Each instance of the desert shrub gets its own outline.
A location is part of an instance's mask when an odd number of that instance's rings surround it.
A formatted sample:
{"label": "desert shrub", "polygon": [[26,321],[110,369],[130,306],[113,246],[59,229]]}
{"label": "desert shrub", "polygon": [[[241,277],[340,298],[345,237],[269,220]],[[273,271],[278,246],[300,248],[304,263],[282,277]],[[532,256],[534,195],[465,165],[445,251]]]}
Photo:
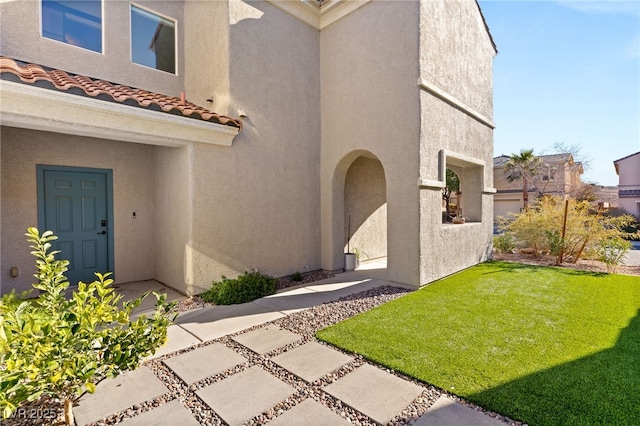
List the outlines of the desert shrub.
{"label": "desert shrub", "polygon": [[205,301],[221,305],[226,305],[244,303],[272,294],[276,293],[276,279],[256,272],[245,273],[232,280],[223,276],[221,282],[214,282],[211,288],[200,295]]}
{"label": "desert shrub", "polygon": [[304,278],[302,274],[298,271],[294,273],[291,278],[294,281],[299,282],[303,280]]}
{"label": "desert shrub", "polygon": [[503,224],[502,229],[513,234],[517,243],[534,249],[534,253],[538,256],[542,252],[550,252],[557,255],[561,251],[565,259],[574,263],[586,253],[595,251],[603,241],[624,235],[622,229],[633,223],[634,219],[631,215],[610,216],[592,212],[589,203],[585,201],[580,202],[569,198],[565,234],[562,239],[562,233],[565,203],[561,197],[545,197],[541,199],[531,208],[518,214],[512,215],[511,220]]}
{"label": "desert shrub", "polygon": [[512,253],[516,248],[515,244],[515,240],[514,235],[508,232],[505,232],[499,235],[494,236],[493,240],[494,248],[501,253]]}
{"label": "desert shrub", "polygon": [[619,264],[622,263],[622,259],[631,247],[631,243],[619,237],[611,237],[601,241],[597,250],[597,259],[606,264],[608,272],[615,273]]}
{"label": "desert shrub", "polygon": [[124,371],[135,369],[142,358],[151,354],[166,340],[167,328],[170,320],[166,315],[173,306],[165,304],[166,296],[155,293],[157,300],[156,311],[150,319],[143,315],[132,321],[130,315],[141,302],[142,298],[126,302],[119,308],[122,296],[115,293],[109,274],[96,274],[97,280],[88,284],[80,282],[70,299],[65,298],[65,291],[69,286],[65,274],[69,261],[55,259],[56,251],[51,251],[51,242],[57,238],[49,230],[40,235],[37,229],[29,228],[27,235],[36,258],[37,281],[33,286],[42,292],[37,299],[19,301],[13,293],[3,297],[0,306],[0,407],[3,417],[10,417],[23,402],[35,400],[42,396],[56,397],[64,401],[66,423],[73,424],[72,405],[84,391],[94,392],[96,384],[105,377],[113,377]]}
{"label": "desert shrub", "polygon": [[564,240],[559,230],[553,229],[555,230],[547,230],[546,232],[550,255],[559,256],[562,252],[564,244]]}

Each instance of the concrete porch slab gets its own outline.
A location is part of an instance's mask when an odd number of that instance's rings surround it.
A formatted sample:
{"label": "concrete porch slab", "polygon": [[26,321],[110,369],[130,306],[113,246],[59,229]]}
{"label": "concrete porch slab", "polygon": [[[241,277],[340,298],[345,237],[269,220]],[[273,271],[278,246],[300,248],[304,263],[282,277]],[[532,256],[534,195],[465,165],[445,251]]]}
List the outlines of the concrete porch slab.
{"label": "concrete porch slab", "polygon": [[271,375],[258,366],[254,366],[230,377],[199,390],[195,393],[226,422],[230,425],[238,425],[246,422],[284,400],[295,392],[294,388]]}
{"label": "concrete porch slab", "polygon": [[412,383],[390,374],[368,364],[365,364],[337,381],[327,386],[324,390],[353,408],[367,415],[384,426],[419,396],[422,392],[422,388]]}
{"label": "concrete porch slab", "polygon": [[310,383],[350,362],[353,358],[321,344],[315,342],[311,342],[272,358],[272,361],[304,380]]}
{"label": "concrete porch slab", "polygon": [[192,426],[199,426],[199,422],[195,418],[191,412],[178,400],[174,400],[160,406],[130,419],[127,419],[125,425],[130,426],[169,425]]}
{"label": "concrete porch slab", "polygon": [[285,315],[280,312],[260,306],[254,303],[246,303],[242,304],[225,306],[214,306],[183,313],[176,318],[176,323],[203,341],[211,340],[280,318]]}
{"label": "concrete porch slab", "polygon": [[470,407],[464,406],[450,399],[443,396],[438,399],[421,417],[416,420],[413,426],[504,426],[504,423],[481,412],[475,410]]}
{"label": "concrete porch slab", "polygon": [[351,425],[351,423],[326,407],[312,399],[306,399],[291,409],[268,423],[271,426],[298,426],[302,425],[325,426],[330,426]]}
{"label": "concrete porch slab", "polygon": [[302,336],[280,328],[275,325],[270,325],[233,337],[233,340],[259,354],[264,354],[273,350],[294,342],[302,338]]}
{"label": "concrete porch slab", "polygon": [[167,354],[201,343],[201,340],[200,340],[176,324],[172,324],[167,329],[167,340],[164,345],[159,348],[154,354],[144,360],[160,357]]}
{"label": "concrete porch slab", "polygon": [[221,343],[214,343],[207,346],[196,349],[162,361],[180,377],[183,381],[189,385],[208,377],[215,375],[231,368],[248,360]]}
{"label": "concrete porch slab", "polygon": [[[116,292],[123,296],[122,301],[132,300],[141,296],[146,292],[155,292],[167,294],[167,302],[176,302],[186,299],[187,297],[173,289],[164,285],[157,281],[152,280],[139,281],[112,285]],[[133,312],[132,315],[134,318],[142,314],[150,314],[155,310],[156,298],[153,294],[149,294]]]}
{"label": "concrete porch slab", "polygon": [[85,394],[74,409],[77,424],[87,424],[128,408],[132,406],[158,397],[168,392],[166,386],[146,367],[142,366],[137,369],[120,375],[112,379],[107,379],[99,383],[94,394]]}

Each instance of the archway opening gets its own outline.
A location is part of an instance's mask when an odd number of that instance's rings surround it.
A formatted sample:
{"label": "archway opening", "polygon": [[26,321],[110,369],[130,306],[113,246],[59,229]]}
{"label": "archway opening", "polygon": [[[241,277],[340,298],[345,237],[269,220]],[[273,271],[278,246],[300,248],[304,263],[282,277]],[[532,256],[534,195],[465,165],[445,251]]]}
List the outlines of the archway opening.
{"label": "archway opening", "polygon": [[375,156],[361,155],[354,160],[349,167],[345,176],[344,197],[344,253],[356,253],[356,264],[370,260],[387,258],[387,212],[386,179],[382,164]]}

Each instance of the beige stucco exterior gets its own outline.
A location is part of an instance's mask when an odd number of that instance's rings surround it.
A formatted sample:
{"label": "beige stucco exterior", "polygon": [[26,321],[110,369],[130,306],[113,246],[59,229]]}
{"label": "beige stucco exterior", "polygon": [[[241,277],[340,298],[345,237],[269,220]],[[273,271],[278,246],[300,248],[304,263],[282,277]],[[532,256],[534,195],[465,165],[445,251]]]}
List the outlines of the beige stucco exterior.
{"label": "beige stucco exterior", "polygon": [[[74,117],[48,111],[44,102],[32,102],[32,107],[2,109],[0,235],[0,291],[28,289],[33,263],[22,234],[37,223],[35,164],[113,169],[115,278],[119,283],[152,278],[192,295],[208,288],[213,280],[255,269],[275,277],[321,269],[334,271],[343,269],[349,216],[352,221],[350,246],[365,251],[370,258],[387,256],[390,281],[416,288],[486,259],[491,247],[492,191],[492,98],[491,65],[495,50],[476,1],[329,1],[320,7],[292,2],[231,0],[227,1],[155,1],[135,2],[177,20],[178,71],[175,75],[131,64],[128,53],[129,2],[104,3],[104,53],[98,54],[40,37],[38,1],[2,3],[1,55],[175,96],[184,91],[191,102],[243,121],[242,133],[224,126],[124,106],[48,90],[49,104],[78,109],[88,120],[59,124]],[[455,225],[441,224],[441,193],[444,167],[453,167],[462,179],[464,211],[471,223]],[[25,97],[38,88],[3,81],[2,96]],[[16,279],[7,276],[10,266],[18,266],[22,272]]]}
{"label": "beige stucco exterior", "polygon": [[618,193],[619,205],[620,208],[640,219],[640,152],[639,152],[614,161],[614,166],[619,177]]}

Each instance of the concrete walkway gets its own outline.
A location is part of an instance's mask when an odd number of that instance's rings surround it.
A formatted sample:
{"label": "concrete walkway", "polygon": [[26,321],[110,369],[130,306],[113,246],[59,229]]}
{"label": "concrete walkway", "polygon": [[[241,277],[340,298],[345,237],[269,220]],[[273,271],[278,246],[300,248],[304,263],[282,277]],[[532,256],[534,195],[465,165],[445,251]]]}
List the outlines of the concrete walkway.
{"label": "concrete walkway", "polygon": [[[337,399],[339,404],[379,424],[386,425],[424,393],[425,388],[369,363],[353,364],[355,358],[316,341],[301,342],[302,336],[280,328],[271,321],[301,310],[375,287],[388,285],[386,264],[371,262],[356,271],[339,274],[333,278],[281,291],[274,295],[241,305],[208,307],[181,314],[168,331],[168,342],[155,354],[154,358],[182,351],[174,356],[161,358],[166,373],[181,383],[183,391],[176,391],[167,379],[146,366],[100,383],[95,393],[85,395],[74,409],[78,425],[96,423],[117,413],[140,412],[124,422],[128,425],[197,425],[196,415],[185,401],[197,397],[227,424],[236,425],[247,423],[260,414],[277,407],[277,415],[268,423],[275,425],[350,425],[339,410],[334,411],[309,395],[291,407],[281,408],[281,402],[295,396],[296,389],[251,359],[256,356],[265,355],[287,374],[310,385],[341,371],[342,377],[323,386],[319,392]],[[415,424],[424,425],[469,425],[496,426],[504,423],[442,396]],[[157,287],[159,283],[151,282],[140,283],[138,287]],[[135,292],[134,286],[123,286],[118,290]],[[170,293],[169,299],[178,300],[182,296]],[[246,333],[233,334],[254,327]],[[207,345],[199,344],[217,340]],[[215,376],[215,381],[206,381]]]}

